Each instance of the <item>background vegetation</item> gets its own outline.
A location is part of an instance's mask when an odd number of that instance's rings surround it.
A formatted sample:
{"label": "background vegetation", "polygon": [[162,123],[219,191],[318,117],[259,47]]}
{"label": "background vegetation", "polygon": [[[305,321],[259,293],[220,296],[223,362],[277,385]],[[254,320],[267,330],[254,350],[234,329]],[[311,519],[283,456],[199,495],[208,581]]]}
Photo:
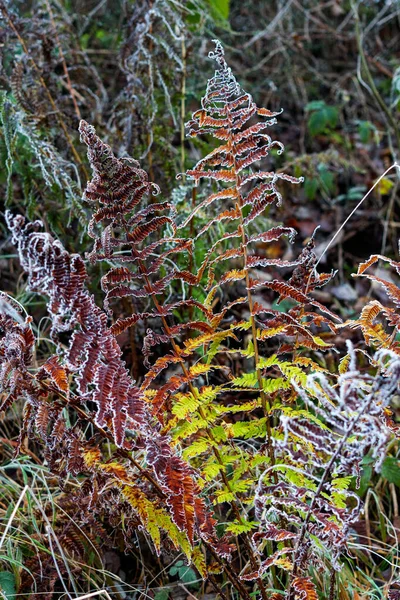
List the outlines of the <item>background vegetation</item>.
{"label": "background vegetation", "polygon": [[[264,248],[267,258],[291,260],[300,253],[318,225],[315,253],[317,257],[382,173],[399,160],[400,58],[400,9],[397,1],[277,1],[195,0],[182,3],[174,0],[90,1],[0,1],[1,22],[0,177],[2,212],[7,208],[32,220],[39,219],[68,251],[83,254],[92,246],[86,232],[91,213],[82,196],[92,172],[78,131],[79,119],[87,120],[118,157],[134,156],[162,190],[162,197],[175,205],[182,224],[193,206],[192,182],[183,173],[214,147],[212,140],[185,138],[185,124],[198,106],[215,65],[207,59],[214,38],[221,39],[234,74],[260,107],[283,112],[275,129],[287,152],[274,156],[274,170],[305,178],[304,184],[285,188],[285,201],[274,209],[273,221],[299,231],[294,246],[286,247],[279,239]],[[22,421],[23,403],[20,399],[5,414],[1,422],[0,585],[4,598],[70,598],[105,589],[112,598],[199,598],[216,599],[215,585],[203,582],[196,569],[171,550],[155,557],[149,537],[134,529],[128,549],[121,524],[92,519],[71,501],[75,479],[54,477],[40,443],[30,442],[17,458],[14,454]],[[398,597],[393,582],[398,576],[398,547],[400,467],[397,442],[393,440],[379,475],[365,456],[358,493],[365,504],[364,516],[352,525],[350,547],[352,556],[338,576],[337,589],[340,598],[373,598]],[[325,288],[315,291],[315,298],[346,320],[356,319],[370,299],[388,303],[386,291],[366,278],[350,278],[359,264],[375,253],[397,259],[400,217],[398,172],[395,168],[382,178],[320,260],[325,271],[337,270],[337,275]],[[1,219],[1,289],[16,299],[34,319],[32,326],[39,343],[34,359],[38,368],[54,351],[45,299],[29,291],[6,225]],[[140,382],[144,375],[140,346],[132,333],[126,332],[119,339],[130,373]],[[346,338],[360,344],[360,330],[350,330],[335,337],[336,353],[327,353],[324,365],[333,372],[346,349]],[[101,305],[100,279],[105,269],[100,263],[91,266],[90,290]],[[398,284],[382,264],[375,273]],[[198,264],[207,248],[198,243],[194,260]],[[284,299],[275,309],[290,310],[290,301]],[[226,595],[235,599],[237,591],[227,585]],[[315,578],[323,583],[324,575],[316,571]],[[62,580],[75,582],[66,590]]]}

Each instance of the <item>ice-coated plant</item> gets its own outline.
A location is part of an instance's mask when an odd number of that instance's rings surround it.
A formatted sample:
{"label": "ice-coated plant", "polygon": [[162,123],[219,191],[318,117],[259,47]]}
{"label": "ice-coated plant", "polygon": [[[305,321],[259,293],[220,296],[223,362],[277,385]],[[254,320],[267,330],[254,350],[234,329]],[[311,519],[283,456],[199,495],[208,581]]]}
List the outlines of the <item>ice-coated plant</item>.
{"label": "ice-coated plant", "polygon": [[[393,334],[384,334],[374,320],[382,311],[391,326],[398,328],[398,289],[365,272],[380,257],[374,256],[357,273],[384,284],[397,305],[393,309],[370,303],[354,326],[361,327],[367,342],[378,340],[380,349],[367,369],[358,367],[352,345],[336,373],[329,371],[319,357],[333,348],[340,318],[312,295],[314,290],[330,281],[334,274],[317,274],[313,235],[299,255],[289,260],[269,256],[269,243],[292,241],[296,231],[274,221],[274,206],[283,203],[283,185],[301,183],[300,179],[272,169],[270,161],[275,150],[283,152],[283,145],[268,134],[280,113],[258,107],[251,96],[242,89],[227,64],[219,41],[211,54],[217,69],[208,83],[206,93],[188,125],[189,136],[216,140],[216,147],[185,174],[195,187],[193,211],[183,220],[136,160],[116,157],[88,122],[80,121],[81,141],[85,144],[92,173],[83,197],[93,212],[87,231],[93,241],[86,258],[69,252],[36,221],[32,223],[8,211],[7,222],[31,291],[45,296],[55,353],[34,366],[32,359],[35,342],[31,317],[21,324],[8,315],[0,316],[0,386],[2,411],[22,397],[25,404],[19,446],[27,438],[42,442],[49,467],[61,480],[75,478],[75,500],[79,509],[109,526],[122,522],[125,550],[132,544],[132,531],[141,531],[156,554],[173,550],[184,554],[202,578],[210,581],[222,599],[231,593],[242,600],[261,599],[317,600],[319,590],[313,576],[315,567],[328,567],[330,598],[335,596],[335,574],[347,549],[352,525],[363,509],[357,491],[361,461],[369,454],[378,472],[395,426],[389,406],[398,389],[400,362]],[[89,289],[92,265],[101,269],[102,308]],[[126,362],[135,359],[138,376],[134,379]],[[276,303],[261,300],[262,288]]]}

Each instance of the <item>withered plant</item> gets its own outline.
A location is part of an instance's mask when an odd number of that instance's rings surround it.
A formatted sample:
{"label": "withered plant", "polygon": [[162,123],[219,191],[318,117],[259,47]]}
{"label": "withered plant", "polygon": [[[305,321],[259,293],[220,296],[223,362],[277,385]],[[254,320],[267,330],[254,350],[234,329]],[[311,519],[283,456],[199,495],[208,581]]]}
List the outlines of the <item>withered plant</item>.
{"label": "withered plant", "polygon": [[[314,290],[330,281],[334,274],[317,274],[313,235],[297,258],[270,257],[269,244],[296,235],[293,229],[272,221],[273,206],[282,203],[281,185],[302,183],[300,179],[270,169],[270,155],[284,148],[267,133],[279,114],[257,106],[252,97],[241,89],[225,60],[222,45],[217,41],[211,56],[218,63],[200,107],[188,124],[189,135],[215,138],[219,145],[185,174],[202,198],[178,229],[174,204],[154,197],[160,190],[135,159],[117,158],[86,121],[80,121],[81,141],[86,145],[93,174],[83,198],[95,208],[87,230],[94,244],[87,256],[89,264],[100,263],[105,307],[99,308],[87,286],[90,270],[81,256],[70,253],[37,222],[27,223],[23,217],[7,213],[7,222],[31,291],[46,295],[56,352],[35,370],[30,363],[35,342],[29,318],[23,326],[8,316],[2,317],[0,342],[2,410],[23,396],[25,404],[20,444],[27,438],[42,442],[47,462],[61,480],[73,476],[78,484],[75,499],[81,509],[121,528],[128,551],[134,530],[141,530],[157,554],[173,549],[182,552],[203,578],[209,580],[221,598],[228,598],[231,589],[238,599],[249,600],[253,594],[263,599],[317,600],[315,569],[325,568],[329,576],[319,591],[335,598],[335,573],[340,569],[350,536],[350,527],[362,510],[357,490],[361,460],[369,453],[379,471],[394,424],[388,407],[399,386],[400,364],[392,338],[381,336],[371,371],[360,372],[351,345],[338,373],[329,372],[321,356],[335,348],[335,337],[340,318],[313,296]],[[196,246],[213,232],[213,241],[196,265]],[[373,342],[377,340],[370,332],[373,316],[363,315],[358,324]],[[396,327],[399,322],[395,309],[380,309]],[[136,381],[123,358],[136,364]],[[378,259],[373,256],[360,271],[360,275]],[[390,294],[398,302],[398,289]],[[195,226],[200,214],[203,226]]]}

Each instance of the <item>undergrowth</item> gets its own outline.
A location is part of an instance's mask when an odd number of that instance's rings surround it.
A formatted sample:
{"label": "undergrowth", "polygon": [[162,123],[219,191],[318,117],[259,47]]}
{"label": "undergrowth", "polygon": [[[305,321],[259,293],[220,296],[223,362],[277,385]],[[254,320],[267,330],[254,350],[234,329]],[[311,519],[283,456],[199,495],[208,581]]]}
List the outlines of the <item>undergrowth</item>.
{"label": "undergrowth", "polygon": [[[86,166],[69,158],[60,174],[31,122],[10,99],[3,98],[2,119],[11,132],[7,138],[7,166],[22,134],[51,186],[62,187],[68,206],[87,222],[87,255],[72,253],[37,220],[30,220],[11,209],[5,215],[29,291],[44,297],[51,326],[47,352],[43,352],[33,318],[19,318],[11,297],[0,315],[0,362],[1,410],[6,414],[23,401],[23,415],[14,457],[3,472],[3,504],[20,502],[21,510],[6,513],[1,545],[6,544],[5,571],[15,573],[14,584],[19,594],[76,594],[103,588],[118,597],[122,590],[101,569],[104,546],[134,553],[146,541],[156,559],[172,565],[171,556],[185,558],[171,575],[187,564],[199,581],[209,581],[218,598],[312,600],[340,597],[344,572],[351,585],[355,528],[363,510],[360,489],[365,465],[379,475],[398,432],[391,410],[400,377],[400,288],[370,271],[377,261],[387,262],[400,276],[400,262],[376,254],[359,267],[357,275],[384,287],[391,302],[371,300],[355,320],[345,323],[317,294],[336,274],[316,272],[315,231],[297,257],[289,249],[297,231],[280,223],[274,211],[303,179],[272,168],[273,160],[284,151],[283,144],[269,136],[281,112],[259,107],[241,87],[226,62],[222,46],[218,40],[211,55],[217,69],[186,129],[191,139],[204,135],[213,148],[180,176],[192,193],[191,208],[181,215],[178,202],[166,199],[153,176],[157,170],[150,158],[148,174],[136,159],[116,156],[90,123],[80,119],[79,130],[92,172],[82,196],[70,177],[75,168],[83,179]],[[150,15],[165,25],[156,1],[141,30],[151,48],[123,59],[130,92],[134,93],[137,68],[146,70],[147,93],[136,108],[149,125],[148,135],[140,139],[138,154],[150,157],[157,114],[154,81],[163,90],[177,82],[166,82],[162,70],[154,68],[149,54],[156,43],[177,64],[181,87],[185,66],[173,48],[182,41],[178,14],[174,28],[167,27],[173,45],[153,36]],[[342,349],[337,341],[353,328],[362,333],[365,342]],[[131,136],[125,97],[121,96],[115,116],[124,120],[124,135]],[[101,273],[102,308],[90,288],[91,274]],[[40,448],[46,466],[26,464],[22,456],[33,446],[32,462]],[[20,76],[16,83],[22,105],[32,99],[26,97]],[[160,586],[153,584],[144,593],[160,599]],[[35,490],[38,479],[43,482],[41,499]],[[279,242],[280,256],[269,250]],[[11,199],[11,170],[6,181]],[[180,119],[171,111],[173,126]],[[10,480],[7,469],[19,474]],[[54,485],[55,493],[42,492]]]}

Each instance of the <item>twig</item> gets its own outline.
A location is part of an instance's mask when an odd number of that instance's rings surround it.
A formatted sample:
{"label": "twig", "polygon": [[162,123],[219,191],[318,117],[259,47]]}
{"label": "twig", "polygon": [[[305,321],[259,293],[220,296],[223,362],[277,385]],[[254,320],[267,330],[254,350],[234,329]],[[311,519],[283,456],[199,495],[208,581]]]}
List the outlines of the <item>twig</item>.
{"label": "twig", "polygon": [[288,0],[287,4],[283,7],[269,24],[263,31],[259,32],[252,37],[245,45],[244,43],[244,48],[251,46],[259,40],[269,35],[269,34],[276,26],[281,20],[284,16],[290,7],[294,0]]}
{"label": "twig", "polygon": [[335,589],[336,577],[336,573],[334,569],[332,567],[330,575],[330,585],[329,596],[329,600],[334,600]]}
{"label": "twig", "polygon": [[51,23],[56,41],[57,46],[60,56],[62,63],[68,89],[74,106],[75,112],[79,121],[81,120],[81,116],[80,112],[75,96],[75,91],[73,87],[70,79],[68,70],[66,62],[60,41],[57,30],[53,14],[49,0],[45,0]]}
{"label": "twig", "polygon": [[375,82],[370,71],[363,47],[363,40],[360,28],[360,22],[357,8],[355,6],[353,0],[351,4],[354,13],[356,25],[356,37],[360,60],[361,60],[361,65],[365,72],[366,77],[368,81],[368,89],[385,115],[387,123],[391,126],[395,135],[397,143],[397,152],[399,151],[400,145],[400,130],[391,112],[382,98],[375,84]]}
{"label": "twig", "polygon": [[319,264],[326,253],[351,218],[363,203],[364,201],[371,193],[377,186],[384,177],[394,168],[400,169],[400,165],[395,162],[380,176],[374,184],[368,191],[349,215],[345,220],[338,230],[334,235],[327,245],[319,258],[316,263],[314,268],[316,269]]}
{"label": "twig", "polygon": [[104,589],[93,592],[80,596],[75,596],[77,597],[73,600],[87,600],[96,596],[103,594],[108,600],[112,600],[112,599],[108,592]]}
{"label": "twig", "polygon": [[186,99],[186,67],[187,51],[186,49],[184,32],[182,32],[181,38],[181,49],[183,69],[182,73],[181,88],[181,116],[180,114],[181,122],[180,124],[181,128],[180,134],[181,154],[181,171],[183,175],[183,181],[185,181],[185,174],[184,176],[185,168],[185,119],[186,105],[185,107]]}
{"label": "twig", "polygon": [[40,69],[31,55],[24,40],[15,25],[5,5],[4,1],[0,1],[0,9],[3,13],[10,27],[16,36],[23,49],[24,52],[30,61],[47,96],[51,106],[63,131],[68,144],[75,159],[82,169],[82,171],[87,179],[90,177],[78,153],[75,148],[66,126],[60,115],[60,112],[47,85],[42,76]]}

